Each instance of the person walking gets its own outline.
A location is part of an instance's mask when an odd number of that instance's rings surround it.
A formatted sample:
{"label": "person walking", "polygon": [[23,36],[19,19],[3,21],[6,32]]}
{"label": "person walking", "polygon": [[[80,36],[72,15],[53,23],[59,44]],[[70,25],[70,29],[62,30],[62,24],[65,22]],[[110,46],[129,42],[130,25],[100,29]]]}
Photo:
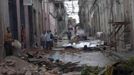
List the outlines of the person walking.
{"label": "person walking", "polygon": [[51,31],[49,31],[50,35],[50,40],[51,38],[50,42],[50,46],[52,49],[53,46],[54,36]]}
{"label": "person walking", "polygon": [[68,31],[67,34],[68,40],[71,40],[72,35],[71,31]]}
{"label": "person walking", "polygon": [[46,35],[45,33],[46,41],[46,48],[47,50],[51,50],[52,48],[52,41],[51,37],[52,39],[51,35],[51,31],[47,31]]}

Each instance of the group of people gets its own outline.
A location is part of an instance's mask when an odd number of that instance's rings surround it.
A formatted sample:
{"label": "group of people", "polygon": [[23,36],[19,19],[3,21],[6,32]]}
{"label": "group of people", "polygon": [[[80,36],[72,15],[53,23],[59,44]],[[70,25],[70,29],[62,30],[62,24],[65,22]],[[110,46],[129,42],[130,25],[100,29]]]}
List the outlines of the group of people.
{"label": "group of people", "polygon": [[[15,54],[19,52],[16,52],[20,50],[17,50],[23,48],[24,45],[23,45],[25,41],[24,42],[25,38],[23,33],[21,37],[21,42],[19,42],[19,41],[14,39],[11,32],[9,27],[8,26],[4,35],[4,42],[5,56],[10,56],[14,55],[15,52]],[[41,43],[42,47],[48,50],[51,50],[52,49],[54,40],[55,40],[53,35],[50,30],[49,31],[43,32],[41,36]],[[38,41],[36,40],[35,40],[36,42]],[[14,51],[15,50],[17,51]]]}
{"label": "group of people", "polygon": [[48,50],[51,50],[53,46],[54,37],[50,30],[48,31],[44,32],[46,31],[44,31],[41,36],[41,43],[42,47]]}

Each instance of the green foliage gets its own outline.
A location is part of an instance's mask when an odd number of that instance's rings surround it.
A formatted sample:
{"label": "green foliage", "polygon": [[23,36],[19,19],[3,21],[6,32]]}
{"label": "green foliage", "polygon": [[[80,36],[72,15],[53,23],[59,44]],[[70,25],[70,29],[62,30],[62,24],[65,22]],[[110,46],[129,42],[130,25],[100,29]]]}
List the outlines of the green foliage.
{"label": "green foliage", "polygon": [[117,66],[119,66],[121,67],[117,69],[120,69],[127,73],[126,75],[134,75],[134,57],[129,58],[126,62],[125,60],[125,63],[122,63]]}
{"label": "green foliage", "polygon": [[99,71],[99,68],[97,67],[93,68],[89,66],[85,66],[83,70],[81,71],[81,75],[98,75]]}
{"label": "green foliage", "polygon": [[128,63],[124,65],[126,69],[129,69],[134,71],[134,57],[132,57],[126,62]]}

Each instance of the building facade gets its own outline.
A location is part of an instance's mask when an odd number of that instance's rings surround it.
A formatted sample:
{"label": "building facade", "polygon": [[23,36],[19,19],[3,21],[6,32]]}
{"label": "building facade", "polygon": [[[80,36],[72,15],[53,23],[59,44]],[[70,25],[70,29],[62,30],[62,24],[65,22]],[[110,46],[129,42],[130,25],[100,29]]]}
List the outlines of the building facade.
{"label": "building facade", "polygon": [[[19,40],[21,43],[23,38],[24,39],[23,42],[25,48],[29,48],[33,47],[33,45],[35,38],[34,36],[36,35],[37,36],[36,38],[38,42],[38,45],[40,45],[40,37],[43,31],[51,30],[53,33],[53,34],[57,32],[58,33],[60,34],[66,27],[67,20],[66,22],[66,20],[67,16],[66,11],[64,7],[64,1],[50,0],[0,0],[0,34],[0,47],[2,50],[4,43],[4,36],[3,36],[6,31],[7,26],[8,27],[10,28],[13,35],[13,38]],[[1,53],[0,55],[4,53],[3,52],[1,49]],[[23,37],[22,35],[23,33]]]}
{"label": "building facade", "polygon": [[[0,19],[1,23],[1,31],[0,33],[1,35],[5,33],[6,32],[6,28],[9,27],[10,27],[11,31],[13,35],[13,38],[18,40],[22,42],[22,27],[24,28],[24,32],[26,33],[23,33],[25,37],[25,45],[26,47],[24,48],[30,48],[32,45],[34,37],[33,39],[33,37],[35,33],[38,37],[38,41],[40,37],[40,36],[43,31],[43,21],[42,17],[43,19],[42,13],[43,15],[42,8],[42,0],[32,0],[30,5],[27,5],[25,0],[1,0],[0,4],[0,8],[1,14],[0,12],[1,21]],[[3,40],[4,42],[3,38],[1,41],[1,45],[3,46]],[[4,39],[4,36],[3,37]]]}
{"label": "building facade", "polygon": [[43,19],[44,22],[45,30],[51,30],[53,34],[56,33],[61,34],[66,27],[67,25],[67,15],[66,10],[64,6],[64,1],[60,0],[44,0],[43,5],[44,17],[43,15],[44,19],[43,17],[44,21]]}
{"label": "building facade", "polygon": [[78,5],[79,3],[79,12],[80,24],[79,24],[86,32],[90,32],[87,34],[91,35],[91,29],[92,27],[90,21],[90,17],[89,12],[93,2],[93,0],[79,0]]}
{"label": "building facade", "polygon": [[0,62],[3,57],[4,51],[4,33],[3,35],[4,32],[3,27],[4,29],[3,25],[4,27],[3,22],[2,17],[3,19],[2,14],[2,0],[0,0],[0,50],[1,48],[0,53]]}
{"label": "building facade", "polygon": [[[133,12],[134,5],[134,1],[132,0],[93,0],[93,1],[90,7],[90,10],[87,11],[89,12],[84,15],[88,15],[88,22],[90,22],[92,34],[96,34],[96,32],[102,32],[104,33],[103,38],[104,40],[109,42],[112,46],[114,44],[115,49],[118,50],[126,49],[130,49],[130,47],[134,47],[134,38],[133,40],[134,34],[133,35],[134,29],[134,22],[133,24],[134,20],[133,18],[134,16]],[[88,7],[87,4],[86,7]]]}

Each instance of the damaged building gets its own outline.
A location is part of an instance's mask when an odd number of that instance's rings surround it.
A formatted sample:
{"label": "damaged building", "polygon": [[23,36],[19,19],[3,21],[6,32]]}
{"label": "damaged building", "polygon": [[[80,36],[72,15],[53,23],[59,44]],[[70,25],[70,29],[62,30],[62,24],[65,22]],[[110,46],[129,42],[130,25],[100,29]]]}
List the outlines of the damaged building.
{"label": "damaged building", "polygon": [[[4,33],[6,32],[6,28],[9,27],[10,27],[11,31],[13,35],[13,38],[22,42],[22,32],[25,37],[25,48],[29,48],[33,47],[34,39],[35,39],[34,37],[36,34],[38,42],[38,46],[40,43],[40,37],[43,31],[51,30],[53,34],[58,33],[58,34],[62,33],[62,32],[67,26],[67,16],[66,11],[64,5],[64,1],[52,0],[5,0],[1,0],[0,3],[0,21],[1,25],[0,37],[1,38],[0,45],[3,46],[4,44]],[[1,53],[3,54],[3,52],[0,52]]]}
{"label": "damaged building", "polygon": [[[9,27],[10,27],[10,29],[13,34],[13,38],[19,40],[20,42],[22,38],[21,35],[22,28],[24,29],[26,33],[25,34],[26,38],[25,36],[26,40],[25,40],[26,42],[26,46],[27,48],[30,47],[32,42],[34,33],[38,34],[38,37],[42,31],[43,30],[39,28],[42,28],[40,27],[42,24],[41,15],[42,14],[41,9],[42,6],[41,5],[42,1],[40,0],[36,1],[38,0],[33,0],[33,4],[31,1],[27,2],[26,0],[5,0],[3,1],[1,0],[1,7],[0,7],[2,11],[1,12],[1,17],[2,15],[1,19],[3,27],[0,27],[4,30],[2,30],[3,34],[6,32],[6,28]],[[38,27],[36,26],[39,25]]]}
{"label": "damaged building", "polygon": [[88,27],[90,31],[91,34],[94,35],[98,32],[102,32],[104,33],[103,38],[104,40],[108,41],[111,46],[112,46],[117,50],[122,49],[120,50],[125,49],[125,50],[131,48],[129,47],[133,47],[134,40],[132,39],[134,35],[133,34],[134,27],[133,20],[134,14],[133,16],[134,1],[132,0],[79,0],[79,5],[81,9],[79,13],[80,17],[80,24],[81,24],[86,27],[84,27],[84,28]]}
{"label": "damaged building", "polygon": [[44,23],[46,27],[43,28],[47,28],[44,30],[49,30],[50,29],[53,33],[57,32],[59,35],[62,31],[63,30],[66,28],[67,20],[66,22],[67,16],[66,11],[64,5],[64,1],[60,0],[62,1],[58,0],[44,0],[43,3],[44,18],[42,19],[44,19]]}

